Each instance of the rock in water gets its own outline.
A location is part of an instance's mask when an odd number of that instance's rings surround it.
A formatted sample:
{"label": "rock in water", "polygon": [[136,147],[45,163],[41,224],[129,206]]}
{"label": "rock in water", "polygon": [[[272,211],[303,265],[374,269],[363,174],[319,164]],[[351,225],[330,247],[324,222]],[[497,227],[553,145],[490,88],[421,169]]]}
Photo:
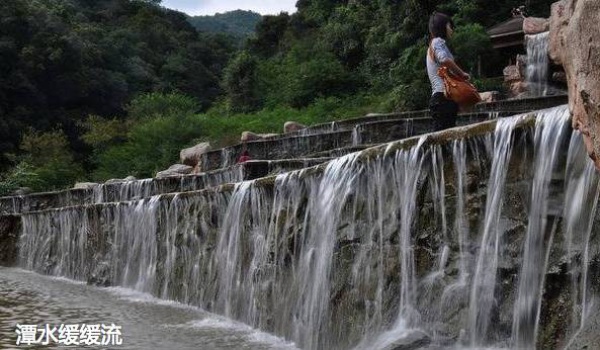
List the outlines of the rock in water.
{"label": "rock in water", "polygon": [[187,165],[194,167],[197,165],[202,155],[202,154],[206,153],[211,150],[211,146],[209,142],[202,142],[192,147],[183,149],[180,152],[180,159],[182,164]]}

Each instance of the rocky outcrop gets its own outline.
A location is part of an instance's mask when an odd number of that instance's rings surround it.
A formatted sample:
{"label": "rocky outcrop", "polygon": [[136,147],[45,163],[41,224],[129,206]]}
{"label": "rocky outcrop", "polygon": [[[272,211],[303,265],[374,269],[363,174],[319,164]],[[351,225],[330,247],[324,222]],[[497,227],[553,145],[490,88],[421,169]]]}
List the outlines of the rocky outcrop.
{"label": "rocky outcrop", "polygon": [[262,140],[274,137],[280,135],[275,133],[259,134],[249,131],[244,131],[241,136],[240,139],[241,142],[246,142],[251,141]]}
{"label": "rocky outcrop", "polygon": [[289,121],[285,123],[284,126],[283,132],[286,133],[295,132],[303,129],[307,126],[294,121]]}
{"label": "rocky outcrop", "polygon": [[527,85],[524,80],[525,80],[524,76],[522,73],[522,68],[517,61],[517,65],[511,65],[504,68],[503,72],[505,85],[508,86],[511,96],[517,96],[527,90]]}
{"label": "rocky outcrop", "polygon": [[191,174],[194,168],[191,166],[180,164],[175,164],[170,167],[166,170],[158,172],[156,176],[157,178],[161,178],[173,176],[180,176],[184,175]]}
{"label": "rocky outcrop", "polygon": [[74,185],[73,189],[92,189],[100,185],[99,183],[89,182],[79,182]]}
{"label": "rocky outcrop", "polygon": [[485,91],[487,92],[482,92],[478,93],[480,94],[481,101],[485,103],[497,101],[499,98],[499,92],[497,91]]}
{"label": "rocky outcrop", "polygon": [[202,155],[203,154],[211,150],[211,146],[209,142],[202,142],[192,147],[183,149],[180,152],[180,159],[182,164],[194,167],[197,165]]}
{"label": "rocky outcrop", "polygon": [[105,184],[109,185],[112,184],[124,183],[125,182],[135,181],[137,179],[133,176],[127,176],[126,178],[120,179],[110,179],[105,182]]}
{"label": "rocky outcrop", "polygon": [[600,22],[597,17],[600,12],[600,0],[563,0],[553,4],[550,22],[550,36],[549,51],[551,59],[556,63],[563,66],[567,76],[569,96],[569,106],[573,117],[572,122],[574,127],[582,132],[588,153],[594,161],[596,168],[600,170],[600,35]]}
{"label": "rocky outcrop", "polygon": [[526,17],[523,22],[523,29],[524,33],[528,35],[532,35],[541,33],[545,32],[549,30],[549,19],[544,18],[530,17]]}
{"label": "rocky outcrop", "polygon": [[510,83],[517,81],[522,81],[523,77],[520,73],[519,69],[517,65],[512,65],[504,68],[503,72],[504,80],[505,82]]}

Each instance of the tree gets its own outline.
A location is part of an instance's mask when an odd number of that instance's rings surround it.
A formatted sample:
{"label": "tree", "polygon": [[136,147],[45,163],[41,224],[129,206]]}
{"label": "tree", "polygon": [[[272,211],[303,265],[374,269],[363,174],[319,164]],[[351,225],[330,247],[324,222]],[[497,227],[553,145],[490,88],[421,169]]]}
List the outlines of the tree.
{"label": "tree", "polygon": [[233,59],[225,70],[223,81],[223,87],[226,92],[228,106],[230,111],[234,113],[244,113],[256,110],[260,107],[261,103],[257,89],[258,82],[257,69],[257,61],[251,54],[246,51],[242,51]]}
{"label": "tree", "polygon": [[472,74],[476,74],[478,71],[478,67],[482,61],[489,61],[493,55],[491,42],[489,37],[482,26],[478,24],[468,24],[466,25],[457,27],[451,41],[454,51],[455,57],[459,64]]}
{"label": "tree", "polygon": [[26,169],[37,175],[36,182],[32,184],[32,189],[36,191],[62,189],[70,187],[77,181],[84,177],[82,167],[74,161],[73,155],[69,148],[69,144],[65,134],[62,130],[58,129],[48,132],[41,132],[30,129],[24,134],[20,148],[24,153],[20,167],[23,164],[30,164]]}
{"label": "tree", "polygon": [[290,16],[286,13],[282,13],[276,16],[264,16],[260,22],[256,26],[255,38],[249,40],[247,45],[251,53],[252,53],[265,58],[271,57],[279,52],[279,47],[287,29],[290,21]]}

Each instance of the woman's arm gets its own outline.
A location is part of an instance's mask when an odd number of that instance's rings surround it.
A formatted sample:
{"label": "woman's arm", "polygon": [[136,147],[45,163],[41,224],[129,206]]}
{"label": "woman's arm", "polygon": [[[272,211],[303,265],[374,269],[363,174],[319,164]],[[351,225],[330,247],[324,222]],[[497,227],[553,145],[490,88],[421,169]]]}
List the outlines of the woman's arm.
{"label": "woman's arm", "polygon": [[442,65],[448,68],[455,74],[461,77],[466,80],[470,80],[470,75],[462,70],[455,62],[453,59],[447,59],[440,63]]}
{"label": "woman's arm", "polygon": [[435,59],[439,64],[448,68],[453,74],[458,76],[469,81],[470,75],[463,71],[455,62],[451,53],[446,44],[444,39],[434,38],[431,43],[433,55]]}

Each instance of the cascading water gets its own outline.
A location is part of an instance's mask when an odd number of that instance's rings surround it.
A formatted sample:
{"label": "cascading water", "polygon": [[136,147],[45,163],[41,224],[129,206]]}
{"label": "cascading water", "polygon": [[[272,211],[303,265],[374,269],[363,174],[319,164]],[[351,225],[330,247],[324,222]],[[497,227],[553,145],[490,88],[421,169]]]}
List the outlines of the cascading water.
{"label": "cascading water", "polygon": [[221,168],[225,168],[235,163],[236,156],[233,152],[233,149],[232,149],[228,147],[224,147],[226,148],[222,148],[221,155]]}
{"label": "cascading water", "polygon": [[502,236],[502,230],[500,225],[506,177],[513,144],[513,132],[519,118],[499,119],[496,127],[492,168],[489,180],[485,215],[482,226],[482,237],[472,283],[469,310],[469,324],[470,346],[482,346],[487,338],[488,327],[491,317],[492,308],[495,302],[496,279]]}
{"label": "cascading water", "polygon": [[396,159],[397,168],[402,169],[396,173],[396,186],[401,189],[400,198],[401,198],[400,215],[400,243],[401,285],[400,295],[399,314],[396,326],[401,327],[414,327],[418,321],[418,316],[415,309],[416,297],[416,286],[414,262],[414,246],[412,236],[416,211],[416,201],[418,180],[421,174],[421,169],[424,159],[421,153],[421,146],[424,141],[423,137],[417,146],[408,151],[398,152]]}
{"label": "cascading water", "polygon": [[550,185],[551,178],[555,170],[555,165],[559,157],[560,150],[564,143],[568,128],[567,124],[570,114],[567,108],[558,108],[535,121],[537,125],[535,132],[535,171],[532,184],[527,233],[523,253],[523,260],[519,279],[518,294],[514,309],[514,318],[512,330],[513,345],[520,349],[534,349],[536,344],[536,336],[538,332],[539,316],[548,255],[555,229],[550,229],[551,233],[547,233],[548,208]]}
{"label": "cascading water", "polygon": [[153,179],[145,179],[141,180],[128,181],[120,184],[118,201],[133,200],[150,197],[152,194],[156,194],[158,192],[153,187]]}
{"label": "cascading water", "polygon": [[358,146],[362,144],[362,136],[363,128],[360,124],[355,126],[354,126],[352,130],[352,146]]}
{"label": "cascading water", "polygon": [[594,305],[595,298],[589,290],[589,281],[588,270],[590,262],[589,257],[591,236],[594,216],[600,192],[600,179],[592,163],[587,161],[587,154],[580,133],[573,133],[569,148],[569,156],[565,173],[566,191],[564,214],[565,249],[569,258],[579,255],[579,259],[572,259],[569,268],[572,278],[573,309],[572,314],[572,330],[571,339],[575,339],[580,330],[584,327]]}
{"label": "cascading water", "polygon": [[308,349],[315,349],[319,347],[321,327],[323,323],[328,321],[326,316],[329,310],[331,265],[336,237],[336,232],[344,206],[349,196],[355,192],[354,182],[360,171],[355,165],[356,154],[340,158],[329,163],[318,186],[316,185],[310,198],[310,212],[308,226],[309,231],[303,236],[306,244],[301,255],[299,263],[299,302],[295,307],[299,323],[300,345]]}
{"label": "cascading water", "polygon": [[548,54],[549,32],[545,32],[534,35],[526,35],[527,60],[526,75],[526,79],[530,92],[537,96],[545,96],[548,91],[548,75],[549,61]]}
{"label": "cascading water", "polygon": [[128,287],[138,291],[151,292],[156,278],[156,265],[158,252],[156,238],[157,222],[152,218],[156,217],[159,204],[159,196],[136,202],[132,205],[117,206],[113,218],[115,227],[114,236],[114,244],[111,262],[112,280],[118,281],[118,285]]}
{"label": "cascading water", "polygon": [[[432,346],[511,346],[511,327],[515,344],[534,344],[539,328],[540,301],[550,246],[553,242],[537,244],[544,233],[544,214],[553,194],[547,189],[555,179],[550,171],[560,163],[560,129],[566,134],[566,107],[539,113],[535,128],[523,127],[532,121],[523,116],[498,120],[493,136],[457,137],[441,144],[431,135],[339,158],[323,166],[209,190],[157,196],[131,202],[103,204],[24,214],[19,246],[22,267],[44,273],[126,287],[203,308],[289,339],[304,349],[384,349],[407,344],[413,348]],[[571,267],[579,271],[576,280],[578,319],[573,331],[580,327],[592,299],[588,290],[592,209],[584,204],[597,199],[598,182],[581,157],[570,156],[578,150],[574,145],[570,149],[567,196],[563,201],[566,233],[571,232],[567,250],[582,259]],[[513,195],[524,192],[530,202],[524,219],[510,211],[507,204]],[[532,162],[526,158],[532,136],[535,142]],[[507,234],[517,238],[511,251],[505,243]],[[512,284],[509,271],[516,271],[519,288]],[[492,322],[503,331],[491,331]],[[531,191],[523,190],[523,183],[530,184]],[[530,290],[519,285],[533,283]],[[515,295],[516,303],[504,295]]]}
{"label": "cascading water", "polygon": [[[26,214],[22,218],[23,225],[20,239],[19,256],[19,266],[29,270],[33,270],[41,273],[71,278],[77,280],[84,279],[89,269],[86,263],[88,252],[86,248],[88,238],[87,233],[89,229],[89,212],[72,209],[68,210],[46,212],[39,215]],[[59,229],[55,232],[53,228]]]}

